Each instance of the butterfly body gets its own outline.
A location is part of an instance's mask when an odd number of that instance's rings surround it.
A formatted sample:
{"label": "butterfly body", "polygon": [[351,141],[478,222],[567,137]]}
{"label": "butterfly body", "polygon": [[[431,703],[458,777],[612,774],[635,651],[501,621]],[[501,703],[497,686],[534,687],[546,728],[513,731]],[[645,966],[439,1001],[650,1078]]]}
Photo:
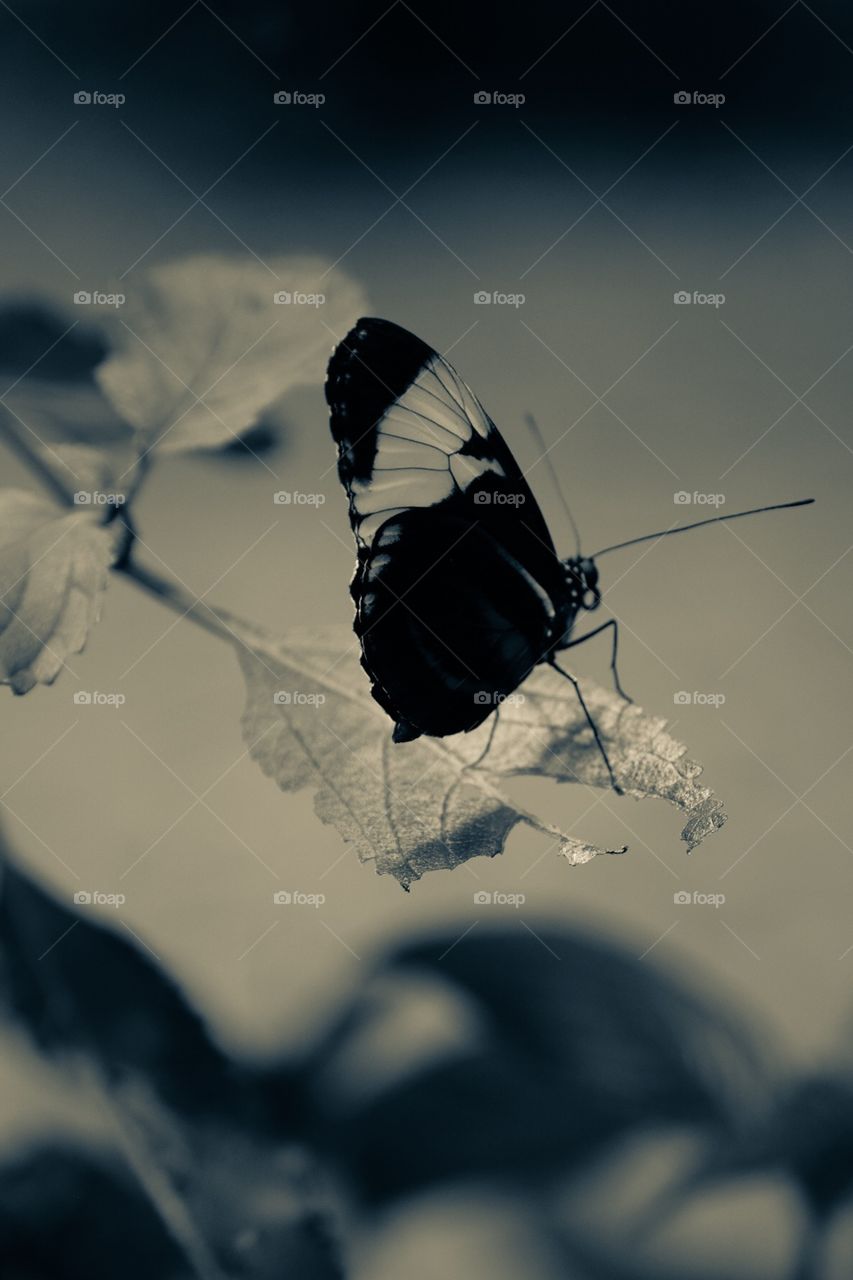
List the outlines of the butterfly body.
{"label": "butterfly body", "polygon": [[449,363],[414,335],[382,319],[362,319],[340,343],[330,361],[326,392],[357,549],[357,566],[351,589],[356,608],[355,626],[374,697],[395,721],[395,741],[409,740],[422,734],[444,736],[477,728],[540,662],[551,661],[556,650],[566,647],[578,612],[598,604],[597,572],[591,559],[559,559],[540,509],[514,457],[485,410]]}

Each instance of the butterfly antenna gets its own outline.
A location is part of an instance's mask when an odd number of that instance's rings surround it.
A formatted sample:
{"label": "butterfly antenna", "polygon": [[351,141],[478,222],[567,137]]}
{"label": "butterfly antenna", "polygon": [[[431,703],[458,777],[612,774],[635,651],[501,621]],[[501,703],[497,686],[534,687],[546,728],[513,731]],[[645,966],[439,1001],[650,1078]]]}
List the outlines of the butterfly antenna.
{"label": "butterfly antenna", "polygon": [[541,450],[541,455],[538,461],[543,461],[550,475],[556,493],[573,532],[577,556],[581,557],[581,545],[579,531],[560,484],[557,474],[550,457],[549,447],[545,443],[544,439],[536,421],[532,414],[526,414],[525,419],[527,426]]}
{"label": "butterfly antenna", "polygon": [[594,553],[593,559],[611,551],[625,548],[672,534],[683,532],[704,526],[771,511],[799,507],[814,503],[814,498],[808,498],[791,502],[776,504],[701,520],[693,523],[649,534],[623,542],[606,547]]}

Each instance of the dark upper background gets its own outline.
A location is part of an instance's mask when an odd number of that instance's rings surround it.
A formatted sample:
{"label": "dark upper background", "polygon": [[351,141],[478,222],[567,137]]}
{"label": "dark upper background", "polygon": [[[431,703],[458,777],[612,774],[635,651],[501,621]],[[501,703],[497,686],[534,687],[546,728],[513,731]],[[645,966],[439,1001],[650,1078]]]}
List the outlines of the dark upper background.
{"label": "dark upper background", "polygon": [[[330,107],[357,127],[374,130],[381,148],[412,155],[442,136],[446,125],[465,115],[475,88],[526,92],[530,119],[547,118],[572,138],[613,146],[629,124],[650,129],[669,122],[672,90],[682,88],[727,93],[729,111],[745,126],[758,126],[787,150],[844,137],[853,94],[848,59],[853,40],[853,17],[841,0],[825,0],[813,8],[799,0],[790,6],[752,1],[698,5],[663,3],[609,7],[604,1],[498,7],[487,3],[408,5],[404,2],[212,5],[221,22],[199,0],[193,5],[155,3],[122,11],[107,3],[87,3],[83,10],[58,3],[30,3],[17,12],[85,80],[95,78],[106,91],[121,84],[148,117],[195,117],[210,122],[197,146],[218,156],[225,139],[239,140],[252,123],[268,121],[268,87],[297,85],[307,91],[326,90]],[[8,13],[4,19],[6,102],[28,100],[28,115],[39,113],[32,89],[45,108],[70,85],[59,63]],[[256,171],[266,184],[276,176],[261,156]],[[246,44],[223,37],[223,22]],[[269,70],[269,84],[257,75],[262,62]],[[308,130],[301,142],[314,151]]]}

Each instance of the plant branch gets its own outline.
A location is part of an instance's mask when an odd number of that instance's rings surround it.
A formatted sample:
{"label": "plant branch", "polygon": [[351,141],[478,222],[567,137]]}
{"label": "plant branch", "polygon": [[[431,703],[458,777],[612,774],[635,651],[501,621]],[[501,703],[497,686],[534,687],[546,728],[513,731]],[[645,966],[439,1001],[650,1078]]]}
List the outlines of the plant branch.
{"label": "plant branch", "polygon": [[[113,568],[177,612],[229,643],[245,641],[246,623],[208,605],[201,599],[193,596],[175,580],[138,564],[133,557],[135,538],[129,506],[131,497],[135,497],[150,469],[151,457],[143,452],[136,460],[127,496],[128,500],[121,508],[114,508],[113,513],[123,525],[126,534]],[[61,504],[74,506],[74,489],[58,468],[51,464],[46,450],[38,448],[29,438],[30,433],[20,425],[9,410],[0,404],[0,437]]]}
{"label": "plant branch", "polygon": [[239,632],[245,625],[207,604],[202,599],[195,597],[175,580],[139,564],[129,555],[124,561],[113,566],[115,570],[182,616],[188,618],[199,626],[229,643],[240,638]]}
{"label": "plant branch", "polygon": [[21,426],[13,414],[4,406],[0,406],[0,431],[12,451],[23,461],[55,498],[65,505],[73,506],[74,490],[61,474],[59,468],[51,464],[47,456],[47,451],[34,445],[29,438],[32,433]]}

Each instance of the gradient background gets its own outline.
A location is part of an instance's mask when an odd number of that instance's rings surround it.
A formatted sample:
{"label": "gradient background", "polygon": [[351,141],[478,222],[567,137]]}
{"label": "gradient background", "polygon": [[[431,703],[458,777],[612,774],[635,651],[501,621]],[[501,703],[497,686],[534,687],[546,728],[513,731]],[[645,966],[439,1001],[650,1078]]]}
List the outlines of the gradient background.
{"label": "gradient background", "polygon": [[[501,858],[426,878],[406,897],[391,879],[377,879],[313,813],[310,795],[284,796],[245,758],[206,799],[291,888],[326,893],[325,909],[275,915],[270,875],[201,807],[183,817],[122,883],[124,920],[186,985],[226,1041],[254,1053],[301,1041],[381,941],[435,921],[472,925],[476,888],[525,893],[524,917],[583,923],[742,1002],[803,1066],[822,1058],[849,1026],[853,942],[850,798],[850,531],[853,231],[853,17],[842,3],[690,6],[526,5],[521,16],[477,4],[414,10],[401,1],[299,12],[297,6],[246,3],[234,11],[161,4],[119,19],[112,5],[29,4],[1,12],[4,113],[17,123],[0,138],[3,189],[75,125],[4,197],[23,223],[1,206],[5,294],[43,298],[74,319],[74,288],[127,288],[144,266],[200,250],[241,251],[235,236],[200,205],[168,229],[197,194],[258,141],[205,200],[258,256],[314,251],[340,263],[368,292],[372,313],[399,321],[451,356],[527,467],[538,454],[521,418],[536,414],[588,550],[697,516],[673,503],[675,490],[725,494],[725,510],[814,495],[817,506],[617,553],[601,561],[606,606],[623,625],[622,681],[645,708],[668,715],[729,810],[730,822],[688,861],[678,840],[679,817],[666,806],[526,780],[512,787],[525,804],[584,839],[630,844],[630,855],[572,871],[521,828]],[[192,803],[180,779],[198,793],[241,756],[242,678],[227,648],[120,581],[111,582],[100,626],[54,688],[5,702],[1,766],[8,831],[22,857],[55,888],[116,890],[119,874]],[[265,534],[210,598],[273,628],[350,620],[351,542],[319,385],[287,400],[282,444],[265,458],[281,482],[252,459],[190,455],[162,460],[136,512],[143,539],[199,594]],[[541,464],[529,476],[561,548],[571,551],[570,536]],[[73,706],[74,688],[123,691],[123,712]],[[273,507],[279,486],[326,494],[321,509]],[[127,94],[121,110],[73,106],[79,87]],[[322,109],[273,106],[278,87],[327,94]],[[578,651],[577,671],[605,680],[607,644]],[[525,293],[523,307],[474,306],[476,289]],[[526,94],[523,108],[474,105],[478,89]],[[676,891],[725,892],[723,908],[675,905]],[[726,294],[722,307],[673,305],[678,289]],[[680,689],[725,694],[723,707],[672,705]],[[724,106],[674,105],[677,90],[726,94]],[[6,483],[31,483],[3,454]]]}

